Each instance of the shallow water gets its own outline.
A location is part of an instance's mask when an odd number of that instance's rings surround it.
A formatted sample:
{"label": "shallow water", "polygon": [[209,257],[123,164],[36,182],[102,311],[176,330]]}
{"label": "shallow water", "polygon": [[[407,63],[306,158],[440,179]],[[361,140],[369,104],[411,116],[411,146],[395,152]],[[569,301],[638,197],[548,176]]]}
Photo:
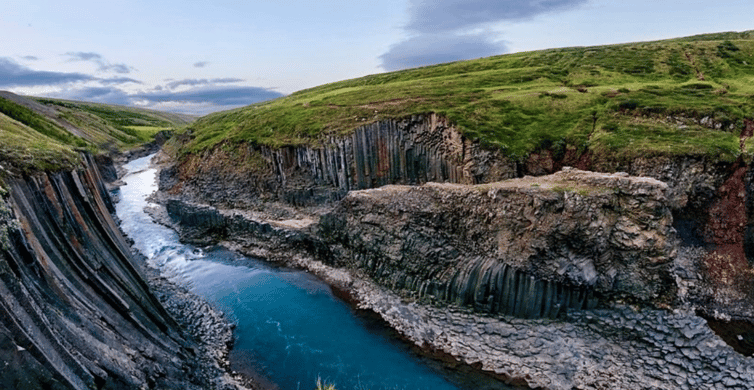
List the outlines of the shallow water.
{"label": "shallow water", "polygon": [[119,189],[120,200],[116,207],[123,231],[134,240],[136,246],[148,259],[149,265],[159,269],[164,276],[188,285],[191,290],[216,305],[237,322],[236,342],[232,356],[237,371],[256,371],[283,389],[313,389],[318,378],[327,383],[335,384],[338,390],[359,389],[502,389],[504,385],[492,379],[472,372],[463,373],[411,352],[408,345],[392,337],[389,329],[352,308],[334,295],[329,286],[306,272],[272,267],[259,260],[248,258],[221,248],[202,249],[180,243],[176,232],[153,222],[143,210],[148,204],[146,197],[156,190],[156,170],[149,168],[150,156],[135,160],[124,167],[130,172],[123,180],[126,184]]}

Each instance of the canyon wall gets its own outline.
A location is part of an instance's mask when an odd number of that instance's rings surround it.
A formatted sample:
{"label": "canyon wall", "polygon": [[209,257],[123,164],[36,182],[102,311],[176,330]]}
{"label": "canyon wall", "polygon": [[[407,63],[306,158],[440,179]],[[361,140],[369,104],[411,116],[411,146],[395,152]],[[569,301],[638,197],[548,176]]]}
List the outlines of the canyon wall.
{"label": "canyon wall", "polygon": [[678,244],[668,198],[668,185],[654,179],[631,177],[625,174],[601,174],[573,169],[567,169],[553,175],[516,179],[480,185],[465,185],[430,183],[419,186],[388,185],[375,189],[352,191],[330,211],[316,219],[272,220],[262,213],[228,210],[171,199],[165,202],[173,225],[180,231],[184,240],[205,245],[230,240],[263,259],[279,260],[303,254],[333,266],[350,269],[401,295],[440,303],[474,307],[477,311],[507,314],[526,318],[555,317],[568,308],[585,309],[594,307],[601,301],[665,302],[674,299],[676,284],[671,272]]}
{"label": "canyon wall", "polygon": [[0,360],[3,364],[0,387],[11,389],[129,389],[155,388],[200,389],[211,385],[207,373],[218,368],[216,362],[202,360],[202,345],[168,313],[146,281],[146,276],[137,263],[111,215],[114,209],[93,159],[85,155],[82,168],[72,172],[40,173],[25,177],[5,177],[7,189],[0,198],[0,344]]}
{"label": "canyon wall", "polygon": [[419,184],[427,182],[448,182],[472,184],[496,181],[516,177],[516,164],[494,151],[481,147],[478,143],[464,137],[441,117],[432,114],[414,116],[410,118],[377,122],[360,127],[349,136],[332,136],[321,140],[319,145],[272,148],[249,145],[234,145],[228,149],[221,147],[202,155],[191,156],[175,167],[164,170],[161,176],[161,187],[175,194],[221,206],[245,208],[254,207],[260,200],[280,200],[298,206],[310,206],[339,200],[350,190],[373,188],[388,184]]}
{"label": "canyon wall", "polygon": [[[309,270],[347,292],[361,308],[373,310],[416,346],[442,353],[496,375],[507,383],[543,389],[691,389],[696,388],[747,389],[754,378],[754,360],[727,346],[693,310],[677,302],[679,267],[693,278],[698,276],[678,263],[689,254],[678,252],[666,184],[653,179],[566,169],[557,174],[481,185],[429,184],[416,187],[392,185],[349,193],[336,207],[319,219],[270,220],[263,213],[221,209],[170,198],[163,222],[175,225],[184,240],[207,245],[219,242],[250,255]],[[750,341],[746,333],[732,332],[741,344]],[[652,305],[675,308],[671,310],[647,308]]]}
{"label": "canyon wall", "polygon": [[430,115],[377,122],[357,128],[350,136],[329,136],[310,146],[285,147],[276,149],[247,145],[230,145],[182,160],[180,164],[164,169],[160,176],[160,187],[174,198],[229,209],[255,210],[282,219],[295,217],[297,213],[272,205],[273,203],[297,206],[331,205],[351,191],[396,184],[418,185],[427,182],[470,184],[488,183],[529,174],[539,176],[556,172],[566,165],[597,172],[625,172],[633,176],[651,177],[667,183],[666,198],[682,246],[697,254],[699,248],[709,254],[688,262],[685,273],[699,275],[698,281],[685,277],[687,298],[700,303],[706,313],[725,312],[746,317],[753,313],[747,307],[746,291],[754,287],[750,276],[751,267],[746,254],[754,251],[753,218],[749,218],[752,182],[746,161],[727,162],[701,156],[648,156],[627,160],[585,151],[580,154],[569,148],[556,160],[548,149],[534,153],[521,163],[509,160],[498,150],[491,149],[464,137],[439,115]]}
{"label": "canyon wall", "polygon": [[[161,198],[168,210],[161,220],[177,228],[183,240],[206,244],[222,243],[245,254],[311,270],[350,294],[362,308],[373,310],[416,345],[449,354],[458,360],[500,375],[504,380],[534,388],[562,389],[585,388],[687,389],[700,387],[742,389],[750,387],[754,368],[751,356],[754,352],[754,275],[746,255],[752,252],[752,174],[743,158],[729,163],[702,156],[648,156],[627,160],[568,150],[558,161],[545,149],[517,163],[466,139],[463,148],[419,147],[404,140],[443,140],[442,146],[462,138],[435,117],[404,121],[403,132],[421,129],[420,135],[392,133],[393,120],[360,127],[353,136],[323,139],[318,146],[271,149],[243,147],[236,156],[221,148],[202,156],[194,156],[160,174]],[[443,168],[418,176],[401,167],[410,150],[444,150],[422,167],[464,167],[453,171]],[[388,143],[390,153],[376,153],[387,136],[404,141]],[[463,150],[465,165],[446,150]],[[454,176],[436,173],[461,172]]]}
{"label": "canyon wall", "polygon": [[667,196],[668,185],[653,179],[630,177],[625,174],[600,174],[570,169],[552,175],[526,178],[475,186],[430,183],[420,186],[391,186],[352,192],[331,212],[321,218],[319,234],[334,248],[336,265],[365,271],[382,286],[422,298],[471,306],[480,311],[509,314],[526,318],[551,317],[568,308],[593,308],[600,299],[610,301],[622,300],[651,301],[675,292],[670,268],[677,243]]}
{"label": "canyon wall", "polygon": [[[430,115],[377,122],[357,128],[350,136],[332,136],[319,140],[316,145],[287,147],[276,149],[247,145],[227,145],[201,155],[192,156],[160,172],[160,187],[174,198],[229,209],[254,210],[280,219],[295,218],[298,213],[277,205],[309,206],[333,205],[350,191],[396,184],[418,185],[427,182],[470,184],[488,183],[529,174],[539,176],[556,172],[566,165],[597,172],[626,172],[630,175],[655,178],[667,184],[666,197],[681,247],[697,256],[684,262],[677,284],[682,284],[682,299],[698,303],[698,308],[708,315],[743,317],[754,317],[747,291],[754,289],[754,278],[749,259],[754,251],[754,218],[750,218],[753,181],[746,161],[725,162],[702,156],[648,156],[626,160],[568,148],[556,160],[551,150],[540,150],[519,163],[508,159],[502,153],[465,138],[440,116]],[[508,271],[501,271],[506,278],[527,278]]]}

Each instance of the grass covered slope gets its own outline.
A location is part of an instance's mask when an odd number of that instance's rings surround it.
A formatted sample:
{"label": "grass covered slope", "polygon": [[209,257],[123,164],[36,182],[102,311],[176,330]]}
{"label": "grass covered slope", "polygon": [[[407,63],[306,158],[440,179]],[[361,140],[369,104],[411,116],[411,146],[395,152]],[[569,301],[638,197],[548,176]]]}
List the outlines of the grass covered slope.
{"label": "grass covered slope", "polygon": [[325,134],[347,134],[363,123],[432,112],[445,116],[466,136],[502,150],[510,157],[521,160],[537,150],[548,149],[557,154],[569,149],[617,158],[629,158],[633,156],[690,154],[710,156],[716,159],[733,160],[748,147],[741,147],[739,137],[746,128],[746,122],[754,117],[754,31],[738,33],[721,33],[661,41],[593,47],[576,47],[505,55],[374,75],[325,85],[297,92],[286,97],[234,110],[208,115],[190,126],[193,138],[183,151],[193,153],[213,148],[221,142],[246,142],[274,146],[316,143]]}
{"label": "grass covered slope", "polygon": [[[74,150],[74,146],[48,135],[6,115],[0,111],[0,166],[4,169],[11,167],[23,170],[34,169],[57,169],[70,166],[77,161],[77,154]],[[0,104],[5,103],[0,99]]]}
{"label": "grass covered slope", "polygon": [[183,126],[195,120],[193,116],[122,106],[42,98],[35,98],[35,100],[47,107],[55,110],[61,119],[74,125],[85,132],[84,137],[105,142],[115,142],[118,147],[128,147],[151,140],[155,133],[164,130],[168,130]]}
{"label": "grass covered slope", "polygon": [[0,165],[25,171],[34,169],[53,170],[71,166],[76,163],[78,156],[77,150],[87,150],[92,152],[124,150],[149,141],[161,130],[174,129],[187,123],[194,118],[178,115],[118,106],[47,99],[29,98],[6,92],[0,92]]}

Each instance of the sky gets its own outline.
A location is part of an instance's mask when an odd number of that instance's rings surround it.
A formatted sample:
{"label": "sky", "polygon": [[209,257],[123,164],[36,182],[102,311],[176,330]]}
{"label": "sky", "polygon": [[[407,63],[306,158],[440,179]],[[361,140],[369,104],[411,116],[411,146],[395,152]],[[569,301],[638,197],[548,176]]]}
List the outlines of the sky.
{"label": "sky", "polygon": [[433,0],[321,0],[311,1],[211,0],[96,0],[3,0],[0,22],[0,89],[20,94],[118,104],[200,115],[268,100],[322,84],[389,71],[446,62],[548,48],[598,45],[664,39],[716,32],[754,30],[754,2],[750,0],[697,1],[693,0]]}

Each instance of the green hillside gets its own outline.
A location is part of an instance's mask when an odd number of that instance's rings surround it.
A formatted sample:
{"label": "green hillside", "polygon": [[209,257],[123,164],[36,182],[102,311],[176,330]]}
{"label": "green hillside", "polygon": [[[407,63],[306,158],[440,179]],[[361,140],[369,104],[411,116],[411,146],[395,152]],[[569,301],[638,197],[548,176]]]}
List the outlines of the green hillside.
{"label": "green hillside", "polygon": [[185,146],[184,153],[194,153],[213,148],[221,142],[245,142],[273,146],[317,143],[322,135],[349,133],[360,125],[384,119],[434,112],[445,116],[467,136],[503,150],[510,158],[521,159],[543,147],[560,153],[567,148],[620,158],[629,158],[636,155],[687,154],[703,155],[730,161],[749,148],[739,147],[739,138],[748,120],[754,118],[754,31],[739,33],[723,33],[660,41],[592,47],[577,47],[511,54],[381,74],[329,84],[298,92],[276,100],[203,117],[189,127],[193,138]]}
{"label": "green hillside", "polygon": [[37,169],[58,169],[72,166],[78,159],[78,150],[87,150],[94,153],[125,150],[152,140],[158,131],[174,129],[185,125],[191,121],[193,117],[111,105],[25,97],[6,92],[0,92],[0,166],[23,171]]}
{"label": "green hillside", "polygon": [[74,146],[50,136],[4,114],[0,112],[0,166],[5,170],[9,168],[19,168],[25,170],[32,168],[47,169],[56,169],[72,165],[77,159],[77,154],[74,150]]}
{"label": "green hillside", "polygon": [[196,119],[190,116],[122,106],[44,98],[31,98],[44,106],[44,110],[50,110],[51,114],[45,113],[49,117],[66,127],[73,126],[80,133],[81,137],[101,148],[123,150],[148,141],[159,131],[174,129],[183,126]]}

